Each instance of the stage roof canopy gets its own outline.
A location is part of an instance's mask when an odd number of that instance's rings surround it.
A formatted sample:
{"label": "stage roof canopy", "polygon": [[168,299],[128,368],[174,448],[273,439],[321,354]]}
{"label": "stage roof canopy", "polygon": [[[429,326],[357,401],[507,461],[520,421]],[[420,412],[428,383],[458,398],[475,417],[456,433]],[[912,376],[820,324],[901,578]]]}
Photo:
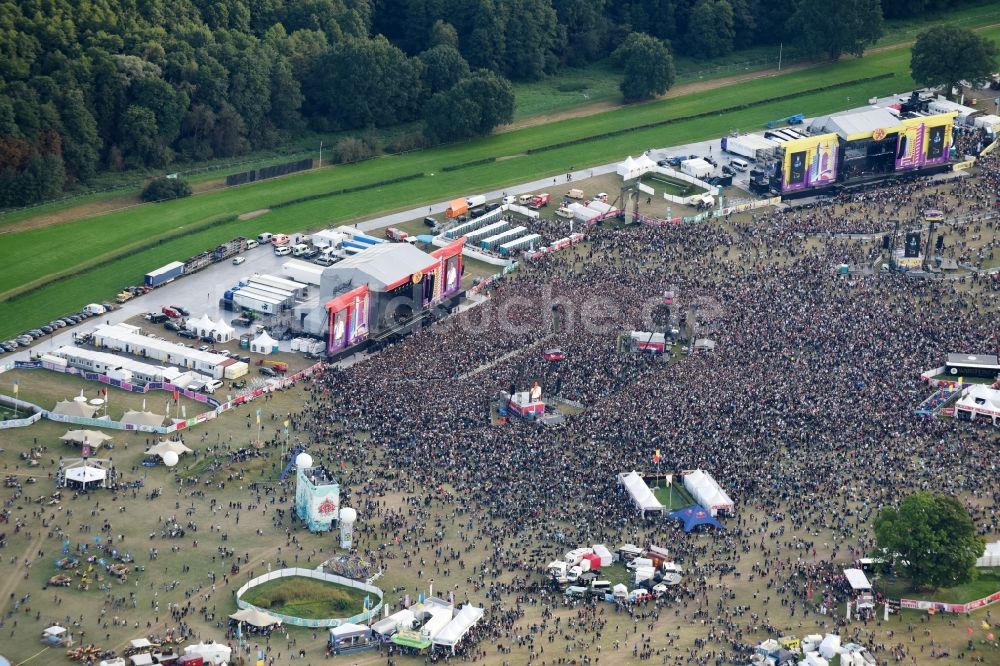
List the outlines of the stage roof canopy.
{"label": "stage roof canopy", "polygon": [[355,285],[368,284],[373,290],[385,290],[387,286],[393,285],[415,273],[426,270],[435,264],[435,258],[408,243],[383,243],[370,247],[329,267],[325,273],[334,273],[344,281]]}
{"label": "stage roof canopy", "polygon": [[886,109],[874,108],[861,111],[830,116],[825,123],[825,130],[835,132],[845,139],[857,138],[861,135],[870,135],[876,129],[890,130],[899,126],[900,122],[898,117]]}

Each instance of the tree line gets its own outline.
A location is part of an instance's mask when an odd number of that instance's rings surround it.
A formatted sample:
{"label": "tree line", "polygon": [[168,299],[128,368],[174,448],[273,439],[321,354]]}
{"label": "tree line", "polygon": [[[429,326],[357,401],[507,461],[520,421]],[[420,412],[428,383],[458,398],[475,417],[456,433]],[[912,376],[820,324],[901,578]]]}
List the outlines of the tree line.
{"label": "tree line", "polygon": [[[581,65],[613,55],[624,71],[622,89],[627,102],[663,92],[673,81],[672,54],[714,58],[740,48],[786,39],[802,44],[808,52],[830,57],[859,52],[881,34],[882,16],[917,15],[950,3],[941,0],[849,0],[834,5],[820,0],[767,3],[757,0],[263,0],[20,0],[0,0],[0,207],[21,205],[49,198],[104,171],[165,167],[175,161],[225,158],[276,145],[309,129],[322,132],[383,127],[422,120],[421,130],[404,141],[400,149],[484,134],[513,118],[514,95],[510,80],[536,80],[567,66]],[[362,156],[366,149],[356,141],[344,145],[342,159]]]}

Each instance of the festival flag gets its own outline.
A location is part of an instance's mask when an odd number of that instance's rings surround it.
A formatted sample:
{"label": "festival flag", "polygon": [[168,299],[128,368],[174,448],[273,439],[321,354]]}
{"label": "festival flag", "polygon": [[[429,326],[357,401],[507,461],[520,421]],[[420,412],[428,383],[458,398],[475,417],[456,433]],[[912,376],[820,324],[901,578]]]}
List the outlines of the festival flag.
{"label": "festival flag", "polygon": [[421,592],[418,597],[418,604],[423,604],[425,600],[425,597],[423,593]]}
{"label": "festival flag", "polygon": [[19,381],[18,379],[14,379],[13,384],[13,391],[16,397],[18,395],[19,389]]}
{"label": "festival flag", "polygon": [[653,458],[654,463],[659,463],[661,459],[661,453],[659,449],[656,449]]}
{"label": "festival flag", "polygon": [[108,392],[108,391],[107,387],[102,387],[100,390],[101,395],[106,396],[107,396]]}
{"label": "festival flag", "polygon": [[146,411],[146,400],[147,399],[143,398],[142,405],[142,411]]}
{"label": "festival flag", "polygon": [[259,427],[260,426],[261,422],[261,411],[258,407],[258,409],[256,409],[256,423]]}
{"label": "festival flag", "polygon": [[371,607],[371,600],[369,595],[366,595],[364,599],[364,610],[368,611]]}
{"label": "festival flag", "polygon": [[175,402],[179,402],[179,391],[176,389],[174,389],[173,394],[173,398]]}
{"label": "festival flag", "polygon": [[181,410],[182,418],[186,419],[186,405],[181,405]]}

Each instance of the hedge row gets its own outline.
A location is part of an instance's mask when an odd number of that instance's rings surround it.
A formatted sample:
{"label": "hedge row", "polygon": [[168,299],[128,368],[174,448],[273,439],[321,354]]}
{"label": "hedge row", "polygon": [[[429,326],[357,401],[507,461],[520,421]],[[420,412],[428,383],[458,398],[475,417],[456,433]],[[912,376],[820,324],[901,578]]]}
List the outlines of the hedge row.
{"label": "hedge row", "polygon": [[793,99],[806,95],[894,77],[894,73],[890,72],[874,76],[851,80],[746,103],[685,116],[681,116],[621,129],[547,145],[526,150],[527,154],[535,154],[578,144],[585,142],[622,135],[631,132],[732,112],[743,110],[771,103]]}
{"label": "hedge row", "polygon": [[441,168],[442,172],[454,171],[490,163],[495,162],[497,158],[495,157],[489,157],[453,165],[446,165]]}
{"label": "hedge row", "polygon": [[269,206],[271,210],[277,209],[310,201],[313,201],[329,197],[358,192],[407,181],[413,180],[424,177],[424,172],[418,172],[390,179],[368,183],[347,188],[309,195],[285,201]]}
{"label": "hedge row", "polygon": [[234,214],[215,218],[203,224],[178,230],[173,233],[146,242],[136,247],[130,248],[125,252],[115,254],[97,263],[85,267],[74,272],[54,277],[23,291],[18,292],[4,299],[3,302],[13,302],[38,290],[66,280],[72,278],[76,279],[89,272],[119,261],[126,255],[131,255],[145,251],[187,235],[206,230],[213,227],[236,221],[238,216]]}

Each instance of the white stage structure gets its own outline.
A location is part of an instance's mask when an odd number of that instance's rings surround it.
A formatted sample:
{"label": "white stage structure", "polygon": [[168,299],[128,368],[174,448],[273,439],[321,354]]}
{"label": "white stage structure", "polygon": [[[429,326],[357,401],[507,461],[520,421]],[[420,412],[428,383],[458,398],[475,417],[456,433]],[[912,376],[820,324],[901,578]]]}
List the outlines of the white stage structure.
{"label": "white stage structure", "polygon": [[698,504],[710,512],[711,516],[716,516],[719,511],[731,512],[734,507],[734,503],[728,495],[719,485],[710,474],[699,469],[684,475],[683,480],[685,488],[692,496]]}
{"label": "white stage structure", "polygon": [[625,474],[619,474],[619,483],[625,487],[633,501],[643,517],[650,512],[663,514],[667,508],[657,500],[655,496],[646,483],[636,471]]}

